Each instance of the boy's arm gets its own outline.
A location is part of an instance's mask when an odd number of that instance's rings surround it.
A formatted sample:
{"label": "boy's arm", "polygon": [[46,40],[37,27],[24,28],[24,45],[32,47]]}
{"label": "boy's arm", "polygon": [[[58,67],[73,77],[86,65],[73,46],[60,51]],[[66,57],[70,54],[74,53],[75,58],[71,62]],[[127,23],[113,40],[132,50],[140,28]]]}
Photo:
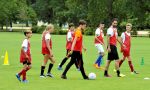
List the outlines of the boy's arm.
{"label": "boy's arm", "polygon": [[110,35],[108,33],[107,38],[107,40],[108,52],[111,52],[110,45],[109,41],[110,43]]}
{"label": "boy's arm", "polygon": [[24,54],[26,59],[29,60],[29,56],[27,54],[24,50],[25,47],[22,47],[21,50],[22,53],[23,51],[23,55]]}
{"label": "boy's arm", "polygon": [[53,54],[49,44],[50,40],[48,38],[46,41],[46,45],[50,53],[50,56],[53,57]]}
{"label": "boy's arm", "polygon": [[121,37],[120,41],[118,37],[117,40],[121,46],[125,47],[125,44],[124,46],[123,41]]}
{"label": "boy's arm", "polygon": [[72,54],[73,51],[77,40],[77,39],[76,35],[75,37],[72,44],[70,53],[68,54]]}
{"label": "boy's arm", "polygon": [[96,35],[95,38],[98,42],[99,42],[103,44],[97,37]]}

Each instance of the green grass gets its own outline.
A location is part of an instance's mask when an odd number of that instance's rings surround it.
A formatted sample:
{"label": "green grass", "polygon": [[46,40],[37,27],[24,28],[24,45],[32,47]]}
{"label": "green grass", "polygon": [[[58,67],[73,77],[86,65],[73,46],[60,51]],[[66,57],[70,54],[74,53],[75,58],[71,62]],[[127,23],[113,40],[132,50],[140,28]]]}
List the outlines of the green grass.
{"label": "green grass", "polygon": [[[93,41],[94,37],[92,36],[84,36],[84,43],[87,48],[87,52],[83,53],[84,64],[85,70],[87,74],[91,72],[93,72],[97,74],[97,76],[96,80],[83,80],[80,72],[76,70],[74,64],[67,74],[68,80],[63,80],[59,77],[62,73],[62,71],[57,71],[57,67],[60,62],[65,55],[66,51],[65,50],[65,44],[66,36],[58,35],[52,35],[53,45],[53,49],[54,55],[56,59],[56,63],[53,68],[52,73],[54,74],[55,78],[39,78],[40,70],[41,63],[43,59],[43,57],[41,54],[41,34],[33,34],[31,41],[32,59],[33,61],[32,68],[27,74],[27,78],[30,82],[26,84],[21,83],[16,79],[15,74],[21,70],[22,66],[19,62],[19,57],[21,44],[24,37],[23,33],[5,32],[0,32],[0,57],[4,56],[6,49],[8,52],[10,65],[8,66],[2,65],[3,63],[3,58],[0,58],[0,90],[128,90],[126,89],[133,90],[148,90],[149,86],[150,80],[145,80],[142,78],[146,77],[150,77],[149,67],[150,65],[150,58],[149,54],[150,48],[150,38],[140,37],[138,37],[132,38],[132,49],[131,54],[133,62],[135,69],[141,74],[137,75],[132,75],[131,76],[129,67],[127,61],[123,63],[122,67],[121,68],[121,72],[127,76],[122,78],[117,78],[115,73],[113,72],[114,66],[114,62],[112,62],[110,67],[109,72],[112,76],[112,78],[107,78],[103,77],[103,71],[95,69],[93,66],[93,64],[98,55],[96,48],[94,46]],[[143,66],[140,65],[141,59],[143,56],[144,58],[144,62],[145,62]],[[106,54],[104,58],[104,62],[103,66],[104,66],[106,59],[107,55],[107,51]],[[122,57],[122,56],[119,52],[119,56]],[[65,64],[63,68],[65,68],[66,64]]]}

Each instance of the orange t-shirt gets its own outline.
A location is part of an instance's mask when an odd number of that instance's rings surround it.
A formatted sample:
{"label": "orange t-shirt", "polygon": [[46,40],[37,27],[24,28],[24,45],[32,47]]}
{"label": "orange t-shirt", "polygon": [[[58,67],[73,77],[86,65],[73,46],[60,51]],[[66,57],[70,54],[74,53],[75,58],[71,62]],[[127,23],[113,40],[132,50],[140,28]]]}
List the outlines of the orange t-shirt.
{"label": "orange t-shirt", "polygon": [[81,28],[77,28],[74,34],[75,36],[76,38],[77,36],[77,40],[73,51],[78,51],[82,52],[82,33],[80,29]]}

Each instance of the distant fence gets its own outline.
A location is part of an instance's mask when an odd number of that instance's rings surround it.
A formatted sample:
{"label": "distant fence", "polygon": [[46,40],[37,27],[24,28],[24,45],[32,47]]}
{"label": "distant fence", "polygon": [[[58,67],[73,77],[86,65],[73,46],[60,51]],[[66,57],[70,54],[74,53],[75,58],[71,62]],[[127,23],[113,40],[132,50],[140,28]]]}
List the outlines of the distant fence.
{"label": "distant fence", "polygon": [[150,37],[150,31],[136,31],[136,35],[132,35],[132,36],[137,37]]}
{"label": "distant fence", "polygon": [[0,30],[1,31],[5,31],[3,32],[8,31],[12,32],[10,31],[19,32],[23,32],[24,30],[31,29],[31,27],[11,27],[13,28],[9,27],[5,28],[7,27],[3,27],[3,30]]}

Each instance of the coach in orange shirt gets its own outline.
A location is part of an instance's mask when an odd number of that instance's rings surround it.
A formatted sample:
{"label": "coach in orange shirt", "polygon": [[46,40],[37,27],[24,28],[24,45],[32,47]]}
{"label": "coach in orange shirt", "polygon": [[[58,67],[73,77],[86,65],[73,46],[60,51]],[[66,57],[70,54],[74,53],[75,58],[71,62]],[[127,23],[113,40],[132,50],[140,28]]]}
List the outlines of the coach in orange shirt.
{"label": "coach in orange shirt", "polygon": [[83,40],[82,31],[84,31],[86,27],[86,21],[82,20],[79,21],[79,26],[76,30],[74,34],[75,34],[75,37],[74,37],[70,53],[71,55],[72,53],[71,60],[66,67],[61,77],[63,79],[67,79],[66,75],[68,70],[69,70],[71,66],[75,63],[76,59],[78,61],[80,70],[84,79],[88,79],[88,77],[85,73],[83,65],[82,50],[82,49],[86,50],[83,46]]}

